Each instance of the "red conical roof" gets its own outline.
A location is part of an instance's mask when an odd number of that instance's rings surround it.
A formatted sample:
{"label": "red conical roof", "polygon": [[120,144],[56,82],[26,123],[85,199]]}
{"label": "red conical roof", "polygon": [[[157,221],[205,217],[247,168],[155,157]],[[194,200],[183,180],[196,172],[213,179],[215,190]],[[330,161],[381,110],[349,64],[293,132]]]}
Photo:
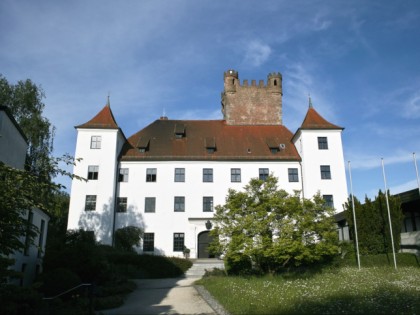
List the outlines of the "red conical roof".
{"label": "red conical roof", "polygon": [[119,128],[116,122],[109,104],[108,104],[104,106],[104,107],[97,115],[87,122],[83,124],[76,126],[76,128],[84,128],[105,129],[119,129]]}
{"label": "red conical roof", "polygon": [[324,119],[313,107],[309,107],[308,111],[302,124],[300,128],[298,129],[345,129],[341,127],[333,124]]}

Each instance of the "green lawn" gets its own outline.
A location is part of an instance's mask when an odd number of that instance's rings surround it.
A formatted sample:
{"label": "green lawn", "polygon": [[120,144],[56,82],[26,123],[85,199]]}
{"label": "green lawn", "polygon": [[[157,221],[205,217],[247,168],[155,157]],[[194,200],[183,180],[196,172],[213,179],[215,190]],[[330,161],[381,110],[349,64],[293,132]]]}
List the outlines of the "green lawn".
{"label": "green lawn", "polygon": [[350,266],[338,269],[309,276],[288,277],[284,276],[264,277],[234,277],[212,276],[203,278],[199,283],[205,287],[231,314],[420,314],[420,267],[402,267],[396,271],[390,267],[378,267],[364,268],[359,270]]}

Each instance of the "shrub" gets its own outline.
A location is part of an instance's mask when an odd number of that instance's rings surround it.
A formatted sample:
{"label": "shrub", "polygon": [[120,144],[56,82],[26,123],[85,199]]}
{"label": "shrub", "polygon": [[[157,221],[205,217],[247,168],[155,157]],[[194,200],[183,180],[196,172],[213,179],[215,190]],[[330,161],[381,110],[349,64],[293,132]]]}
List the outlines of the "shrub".
{"label": "shrub", "polygon": [[140,241],[143,235],[143,231],[141,228],[133,226],[126,226],[128,227],[121,228],[115,231],[115,247],[122,250],[130,252],[134,252],[133,246],[138,246],[140,245]]}
{"label": "shrub", "polygon": [[11,285],[0,286],[0,314],[15,315],[37,314],[42,307],[41,295],[37,292],[30,288],[24,288]]}
{"label": "shrub", "polygon": [[79,276],[75,273],[68,269],[62,268],[58,268],[42,275],[41,280],[43,281],[42,290],[47,297],[51,297],[66,291],[82,283],[82,281]]}
{"label": "shrub", "polygon": [[251,259],[247,256],[240,254],[236,254],[238,255],[230,255],[225,258],[225,269],[227,274],[230,275],[248,275],[253,273],[252,264]]}

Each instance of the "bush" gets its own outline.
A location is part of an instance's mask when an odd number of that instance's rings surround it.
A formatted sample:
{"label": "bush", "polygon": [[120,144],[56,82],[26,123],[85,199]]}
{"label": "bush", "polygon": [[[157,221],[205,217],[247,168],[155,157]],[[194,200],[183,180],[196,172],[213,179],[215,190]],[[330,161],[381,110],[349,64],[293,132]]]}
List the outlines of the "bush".
{"label": "bush", "polygon": [[41,288],[44,293],[46,297],[51,297],[66,291],[82,283],[82,281],[78,275],[68,269],[62,268],[58,268],[42,275],[41,280],[43,283]]}
{"label": "bush", "polygon": [[14,315],[18,315],[35,314],[39,313],[42,307],[41,295],[37,292],[30,288],[24,288],[11,285],[0,286],[0,314]]}
{"label": "bush", "polygon": [[192,263],[188,260],[182,258],[147,255],[140,255],[132,253],[122,253],[112,252],[108,254],[108,258],[111,263],[115,265],[117,269],[128,277],[137,278],[165,278],[176,277],[181,275],[192,266]]}
{"label": "bush", "polygon": [[236,254],[238,255],[230,255],[225,258],[225,269],[227,274],[230,275],[249,275],[254,273],[253,269],[252,268],[252,263],[250,257],[240,254]]}
{"label": "bush", "polygon": [[121,228],[115,231],[115,247],[122,250],[130,252],[134,252],[133,246],[139,246],[143,234],[143,230],[141,228],[133,226],[126,226],[128,227]]}

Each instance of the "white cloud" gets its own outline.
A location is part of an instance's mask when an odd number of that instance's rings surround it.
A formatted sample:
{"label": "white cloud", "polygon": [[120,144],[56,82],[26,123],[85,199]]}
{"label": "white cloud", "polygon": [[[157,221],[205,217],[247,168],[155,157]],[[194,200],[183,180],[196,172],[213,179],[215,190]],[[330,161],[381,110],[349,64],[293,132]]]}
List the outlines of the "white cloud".
{"label": "white cloud", "polygon": [[257,40],[252,40],[254,41],[249,42],[246,48],[245,49],[245,63],[249,63],[253,66],[257,67],[261,65],[267,61],[270,56],[272,52],[272,50],[269,45],[262,43],[261,42]]}
{"label": "white cloud", "polygon": [[420,118],[420,93],[416,92],[415,94],[411,95],[411,96],[405,103],[403,107],[406,110],[402,111],[402,116],[406,118],[413,119],[415,119]]}

